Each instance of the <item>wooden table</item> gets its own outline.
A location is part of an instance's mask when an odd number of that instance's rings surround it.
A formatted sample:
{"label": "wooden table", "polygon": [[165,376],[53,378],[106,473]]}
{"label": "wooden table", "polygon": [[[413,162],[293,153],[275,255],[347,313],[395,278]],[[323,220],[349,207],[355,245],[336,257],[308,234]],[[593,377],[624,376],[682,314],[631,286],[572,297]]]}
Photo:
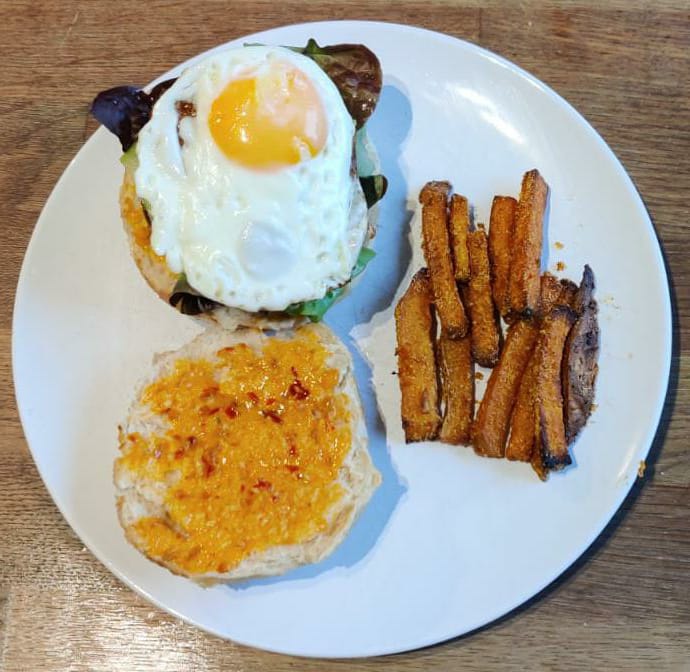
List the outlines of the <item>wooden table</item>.
{"label": "wooden table", "polygon": [[[0,232],[0,340],[0,668],[9,671],[74,670],[328,670],[332,669],[595,670],[690,670],[690,262],[690,5],[687,1],[545,2],[534,0],[510,3],[470,0],[355,0],[194,2],[32,1],[4,0],[0,6],[0,42],[3,46],[0,98],[0,192],[5,216]],[[143,83],[203,49],[251,32],[297,21],[344,18],[371,19],[415,24],[456,35],[495,51],[530,71],[561,93],[592,122],[623,162],[645,200],[662,242],[672,279],[676,315],[673,369],[665,412],[645,473],[616,517],[586,555],[557,582],[515,612],[478,632],[429,649],[382,659],[341,662],[301,660],[249,649],[209,636],[151,606],[115,579],[84,547],[59,514],[33,465],[17,415],[11,380],[10,345],[12,301],[22,258],[38,214],[58,177],[96,125],[86,116],[90,99],[97,90],[128,81]]]}

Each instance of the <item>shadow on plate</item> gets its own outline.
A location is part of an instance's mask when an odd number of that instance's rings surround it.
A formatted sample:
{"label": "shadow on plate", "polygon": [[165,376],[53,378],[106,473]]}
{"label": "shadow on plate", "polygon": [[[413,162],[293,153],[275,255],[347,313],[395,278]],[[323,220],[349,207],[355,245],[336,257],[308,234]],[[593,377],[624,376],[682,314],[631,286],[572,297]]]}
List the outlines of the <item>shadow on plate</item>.
{"label": "shadow on plate", "polygon": [[355,374],[365,413],[371,456],[382,477],[382,483],[344,541],[329,557],[319,563],[300,567],[281,576],[249,580],[228,586],[230,590],[243,590],[289,581],[310,579],[334,568],[352,566],[363,560],[376,544],[405,490],[391,462],[386,443],[385,427],[379,413],[369,365],[353,345],[349,334],[358,323],[367,322],[377,313],[389,306],[410,263],[411,253],[407,232],[411,214],[406,210],[407,186],[400,163],[401,148],[411,128],[412,112],[409,99],[396,81],[385,85],[376,111],[367,126],[368,135],[379,153],[381,171],[389,180],[388,192],[379,206],[378,231],[372,245],[378,253],[357,284],[346,298],[335,305],[327,315],[326,322],[348,346],[353,356]]}

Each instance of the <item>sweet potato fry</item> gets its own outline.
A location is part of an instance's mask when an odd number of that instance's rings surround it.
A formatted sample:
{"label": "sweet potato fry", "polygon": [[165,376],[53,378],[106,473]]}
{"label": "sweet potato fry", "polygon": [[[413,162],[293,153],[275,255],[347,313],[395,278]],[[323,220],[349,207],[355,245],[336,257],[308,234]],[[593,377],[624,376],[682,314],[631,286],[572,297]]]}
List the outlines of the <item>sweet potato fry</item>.
{"label": "sweet potato fry", "polygon": [[501,334],[493,301],[491,290],[487,235],[482,227],[468,234],[468,245],[470,261],[470,281],[466,295],[471,327],[472,354],[475,361],[485,367],[493,367],[498,360]]}
{"label": "sweet potato fry", "polygon": [[453,260],[455,280],[459,282],[465,282],[469,281],[470,275],[470,266],[468,249],[467,244],[467,238],[469,231],[469,209],[467,200],[464,196],[453,194],[450,201],[449,224],[449,231]]}
{"label": "sweet potato fry", "polygon": [[503,457],[511,413],[516,397],[519,384],[538,335],[538,327],[530,321],[520,320],[510,326],[504,346],[497,364],[491,374],[475,420],[473,424],[472,435],[474,449],[478,454],[493,457]]}
{"label": "sweet potato fry", "polygon": [[510,460],[525,461],[530,461],[535,444],[536,419],[535,414],[535,392],[539,367],[539,359],[535,348],[532,353],[520,383],[510,422],[510,434],[506,448],[505,457]]}
{"label": "sweet potato fry", "polygon": [[471,340],[469,336],[461,339],[451,339],[442,334],[438,342],[438,365],[441,375],[441,393],[445,408],[439,438],[443,442],[453,444],[468,444],[470,440],[470,432],[474,411],[474,366],[471,353]]}
{"label": "sweet potato fry", "polygon": [[547,202],[548,186],[536,169],[526,172],[523,178],[520,196],[516,210],[512,261],[510,275],[509,292],[511,312],[517,316],[528,317],[535,313],[538,307],[540,292],[540,263],[542,250],[543,228],[543,218]]}
{"label": "sweet potato fry", "polygon": [[[521,381],[511,418],[509,439],[506,448],[506,458],[510,460],[530,461],[535,447],[536,435],[535,394],[540,363],[538,348],[534,347]],[[554,306],[560,303],[564,288],[557,278],[549,273],[545,273],[541,275],[540,314],[544,315],[550,313]]]}
{"label": "sweet potato fry", "polygon": [[598,307],[593,295],[595,284],[593,272],[589,266],[585,266],[582,280],[573,300],[573,308],[579,316],[566,340],[562,371],[562,386],[564,398],[565,430],[568,444],[572,443],[586,423],[591,413],[594,399],[595,384],[598,371],[598,362],[599,344]]}
{"label": "sweet potato fry", "polygon": [[560,281],[550,273],[546,272],[542,274],[540,281],[540,289],[539,316],[547,315],[555,305],[560,301],[563,291],[563,287]]}
{"label": "sweet potato fry", "polygon": [[535,405],[538,424],[537,437],[537,446],[541,454],[541,461],[546,470],[560,470],[571,463],[565,431],[561,382],[561,369],[566,339],[576,319],[576,315],[570,307],[557,306],[542,320],[537,347],[540,362],[537,376]]}
{"label": "sweet potato fry", "polygon": [[451,338],[460,338],[467,334],[469,323],[455,281],[451,256],[447,220],[447,199],[450,186],[447,182],[428,182],[420,193],[420,201],[423,205],[422,216],[422,246],[429,270],[434,301],[442,328]]}
{"label": "sweet potato fry", "polygon": [[415,274],[407,290],[395,308],[397,342],[398,378],[401,391],[401,414],[406,443],[433,439],[437,435],[440,424],[438,385],[434,352],[435,323],[432,302],[432,295],[428,270],[424,268]]}
{"label": "sweet potato fry", "polygon": [[571,307],[576,313],[580,314],[582,312],[576,308],[577,301],[578,285],[569,279],[563,278],[560,282],[561,293],[557,304]]}
{"label": "sweet potato fry", "polygon": [[490,217],[489,236],[488,246],[491,265],[492,291],[494,302],[501,316],[505,317],[510,311],[509,291],[510,271],[514,231],[515,213],[517,203],[516,199],[506,196],[496,196],[493,200]]}

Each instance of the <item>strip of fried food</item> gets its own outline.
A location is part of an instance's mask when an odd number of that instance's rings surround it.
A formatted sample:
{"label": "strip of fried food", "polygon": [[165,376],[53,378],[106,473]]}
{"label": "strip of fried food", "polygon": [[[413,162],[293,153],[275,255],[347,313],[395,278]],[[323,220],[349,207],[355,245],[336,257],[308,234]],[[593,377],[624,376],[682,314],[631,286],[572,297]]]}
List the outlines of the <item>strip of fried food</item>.
{"label": "strip of fried food", "polygon": [[[505,455],[507,459],[527,462],[531,461],[536,441],[535,394],[540,363],[538,348],[534,348],[520,384],[510,423],[510,432]],[[541,275],[540,288],[540,315],[547,315],[557,304],[561,303],[564,288],[557,278],[548,272]]]}
{"label": "strip of fried food", "polygon": [[470,275],[470,266],[467,242],[467,238],[469,231],[469,208],[467,199],[463,196],[457,194],[453,194],[450,201],[449,224],[449,232],[452,251],[455,280],[459,282],[465,282],[469,281]]}
{"label": "strip of fried food", "polygon": [[472,429],[472,438],[474,449],[478,454],[493,457],[504,457],[505,447],[511,413],[516,398],[518,387],[534,346],[538,333],[538,327],[530,321],[520,320],[510,326],[499,360],[491,374]]}
{"label": "strip of fried food", "polygon": [[517,205],[515,219],[515,229],[509,287],[510,309],[515,316],[529,317],[537,311],[540,294],[540,263],[542,250],[543,228],[543,220],[548,194],[548,186],[536,169],[525,173],[522,183],[520,198]]}
{"label": "strip of fried food", "polygon": [[559,300],[559,305],[563,305],[570,306],[576,313],[581,314],[581,310],[577,308],[578,285],[569,279],[564,278],[559,281],[561,292]]}
{"label": "strip of fried food", "polygon": [[488,254],[488,244],[486,232],[481,227],[468,234],[468,245],[470,261],[470,281],[466,295],[471,327],[472,354],[476,362],[485,367],[493,367],[498,360],[500,347],[500,338],[501,334],[491,292],[489,259]]}
{"label": "strip of fried food", "polygon": [[510,434],[505,453],[506,459],[529,462],[531,459],[535,443],[535,393],[539,368],[539,359],[536,347],[532,353],[520,383],[510,422]]}
{"label": "strip of fried food", "polygon": [[468,444],[470,440],[470,433],[474,410],[474,365],[471,352],[471,340],[469,336],[461,339],[451,339],[442,334],[438,342],[438,363],[441,376],[441,393],[445,408],[439,439],[445,443],[456,444]]}
{"label": "strip of fried food", "polygon": [[562,386],[564,398],[565,430],[568,444],[572,443],[586,423],[591,413],[594,399],[595,384],[598,371],[598,362],[599,344],[598,307],[593,295],[595,287],[594,273],[587,264],[584,269],[582,280],[573,302],[573,307],[579,316],[566,341],[562,372]]}
{"label": "strip of fried food", "polygon": [[510,271],[516,207],[518,202],[513,197],[503,196],[495,196],[491,208],[488,246],[491,265],[492,290],[494,302],[501,316],[506,317],[510,311],[509,291]]}
{"label": "strip of fried food", "polygon": [[401,413],[406,442],[415,442],[436,438],[441,421],[438,402],[439,398],[434,351],[435,322],[432,303],[432,294],[428,269],[423,268],[415,274],[407,290],[398,303],[395,309],[395,316],[397,340],[398,375],[401,392]]}
{"label": "strip of fried food", "polygon": [[536,399],[535,404],[538,424],[537,437],[537,446],[541,455],[542,466],[548,470],[560,470],[571,463],[565,432],[561,378],[561,370],[566,339],[577,317],[571,307],[557,306],[542,320],[537,347],[539,360],[539,366],[536,383]]}
{"label": "strip of fried food", "polygon": [[447,221],[447,201],[450,185],[446,182],[430,182],[425,185],[420,194],[420,201],[422,205],[422,246],[429,270],[434,301],[442,328],[451,338],[460,338],[467,334],[469,323],[455,282],[450,249]]}
{"label": "strip of fried food", "polygon": [[538,315],[543,316],[548,314],[554,306],[558,304],[563,293],[563,286],[559,280],[549,272],[542,273],[540,281],[540,298]]}

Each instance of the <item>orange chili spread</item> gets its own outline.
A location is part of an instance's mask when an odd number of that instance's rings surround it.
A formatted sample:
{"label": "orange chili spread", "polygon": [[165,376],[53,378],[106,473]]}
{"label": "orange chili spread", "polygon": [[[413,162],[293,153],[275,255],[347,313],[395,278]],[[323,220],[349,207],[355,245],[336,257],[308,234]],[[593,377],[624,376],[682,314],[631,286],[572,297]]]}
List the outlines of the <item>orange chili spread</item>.
{"label": "orange chili spread", "polygon": [[147,517],[140,520],[135,528],[149,556],[172,563],[189,573],[226,572],[251,553],[276,545],[301,543],[326,529],[328,511],[344,492],[336,481],[340,467],[351,446],[349,398],[336,390],[340,373],[326,364],[329,354],[313,332],[301,328],[293,339],[270,338],[260,352],[245,344],[221,349],[214,360],[178,360],[173,373],[150,384],[143,392],[141,401],[169,422],[166,432],[145,437],[136,432],[125,436],[120,462],[142,478],[173,484],[168,487],[165,502],[168,518]]}
{"label": "orange chili spread", "polygon": [[132,236],[139,247],[147,253],[153,260],[163,262],[164,258],[156,254],[151,246],[151,227],[149,222],[146,217],[143,206],[136,194],[136,187],[131,172],[126,169],[121,194],[121,215],[129,228]]}

